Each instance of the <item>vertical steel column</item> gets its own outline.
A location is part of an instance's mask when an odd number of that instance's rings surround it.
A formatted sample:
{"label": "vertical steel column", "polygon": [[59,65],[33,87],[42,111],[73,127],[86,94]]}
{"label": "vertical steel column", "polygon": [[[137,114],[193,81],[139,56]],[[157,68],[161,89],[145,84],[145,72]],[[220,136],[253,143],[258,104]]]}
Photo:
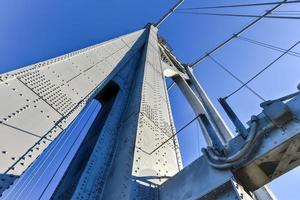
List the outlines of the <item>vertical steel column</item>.
{"label": "vertical steel column", "polygon": [[226,125],[224,121],[216,109],[211,102],[206,93],[199,83],[194,75],[193,70],[191,67],[187,66],[184,68],[186,69],[186,73],[188,76],[193,87],[192,86],[193,91],[197,94],[201,101],[208,115],[211,122],[217,129],[218,133],[220,137],[224,143],[228,142],[229,140],[233,138],[233,136],[229,129]]}
{"label": "vertical steel column", "polygon": [[[193,70],[190,66],[186,66],[185,69],[186,69],[186,73],[190,79],[194,92],[197,93],[206,111],[210,116],[213,124],[218,128],[218,132],[221,139],[222,138],[225,143],[233,138],[233,136],[229,129],[226,125],[224,121],[216,109],[211,102],[209,98],[206,93],[197,80],[193,72]],[[254,192],[254,193],[257,199],[258,200],[276,200],[275,196],[267,186],[265,186]]]}
{"label": "vertical steel column", "polygon": [[186,98],[191,106],[196,116],[199,116],[198,119],[203,135],[208,145],[212,146],[216,146],[220,148],[222,148],[222,144],[218,137],[218,136],[214,130],[216,127],[211,123],[207,117],[207,113],[203,104],[192,89],[184,79],[179,75],[173,77],[174,82],[177,84],[179,88]]}
{"label": "vertical steel column", "polygon": [[[128,69],[130,74],[133,74],[133,81],[129,84],[128,98],[126,101],[126,107],[122,113],[121,119],[120,123],[113,125],[118,128],[118,139],[116,149],[113,156],[107,177],[103,184],[103,191],[101,192],[100,199],[122,199],[126,200],[133,199],[155,199],[158,194],[158,186],[160,185],[170,177],[174,176],[179,170],[179,161],[180,157],[177,155],[175,141],[171,141],[154,153],[150,153],[165,140],[174,134],[173,123],[169,113],[169,103],[165,89],[165,83],[160,58],[160,54],[158,45],[157,30],[154,26],[149,26],[146,30],[147,36],[144,44],[144,48],[140,51],[139,62]],[[120,78],[127,80],[128,75],[124,74]],[[94,169],[97,170],[97,165]],[[121,91],[123,86],[121,84]]]}

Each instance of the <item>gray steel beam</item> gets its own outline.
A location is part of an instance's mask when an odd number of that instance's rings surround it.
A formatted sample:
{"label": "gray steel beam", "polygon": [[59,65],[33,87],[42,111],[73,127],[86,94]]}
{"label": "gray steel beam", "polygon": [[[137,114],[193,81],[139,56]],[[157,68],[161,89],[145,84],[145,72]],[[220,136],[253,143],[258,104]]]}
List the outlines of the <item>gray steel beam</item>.
{"label": "gray steel beam", "polygon": [[[201,199],[205,199],[205,196],[212,191],[218,192],[218,182],[223,183],[229,179],[234,177],[243,187],[245,191],[253,192],[267,183],[294,168],[300,164],[300,125],[299,121],[300,117],[300,94],[283,105],[276,102],[276,101],[265,107],[263,112],[257,116],[259,120],[259,127],[257,131],[259,138],[257,142],[253,144],[253,150],[248,154],[243,157],[235,164],[231,168],[225,169],[213,169],[203,156],[198,159],[175,176],[164,183],[160,188],[160,200],[171,199],[177,195],[183,199]],[[232,151],[240,150],[243,145],[241,136],[237,136],[229,142],[229,146]],[[274,197],[267,191],[262,190],[256,193],[261,198],[267,195],[271,199]],[[215,188],[202,188],[201,184],[205,186],[211,185]]]}
{"label": "gray steel beam", "polygon": [[[0,173],[4,176],[20,176],[30,165],[47,147],[74,119],[80,112],[95,92],[103,87],[108,79],[120,69],[120,67],[134,56],[134,52],[138,50],[143,43],[138,44],[134,42],[140,37],[144,37],[142,30],[110,41],[99,44],[67,54],[62,56],[0,75],[0,79],[3,80],[0,84],[0,95],[2,99],[0,107],[0,128],[1,136],[0,145],[1,149],[0,164]],[[14,179],[6,178],[10,185]],[[6,187],[0,189],[1,193]]]}
{"label": "gray steel beam", "polygon": [[230,170],[219,170],[212,167],[207,163],[206,159],[202,156],[191,164],[183,169],[183,170],[160,186],[159,199],[162,200],[193,200],[197,199],[206,200],[230,200],[234,199],[253,200],[244,190],[242,186],[236,183],[234,176]]}
{"label": "gray steel beam", "polygon": [[[27,67],[17,71],[1,75],[0,93],[11,100],[0,105],[1,115],[7,115],[18,107],[27,98],[32,101],[27,112],[25,108],[22,116],[10,118],[9,122],[14,123],[21,127],[29,125],[34,125],[29,131],[43,133],[42,131],[52,125],[50,119],[55,120],[60,131],[55,130],[55,138],[78,115],[87,102],[102,95],[109,95],[111,91],[102,91],[112,81],[119,85],[120,90],[101,129],[97,128],[97,137],[86,138],[78,152],[78,156],[74,157],[55,193],[54,199],[63,197],[70,198],[79,198],[130,199],[144,197],[153,200],[157,195],[157,187],[180,170],[182,166],[177,138],[175,137],[162,148],[152,154],[148,154],[164,141],[175,133],[161,61],[156,28],[149,25],[146,29],[132,34],[126,35],[67,56],[63,56],[53,61],[47,61],[33,67]],[[0,143],[8,140],[9,145],[2,145],[2,147],[11,147],[7,151],[8,157],[0,157],[2,173],[20,175],[41,152],[33,157],[31,151],[35,146],[34,141],[28,140],[28,144],[18,140],[13,140],[7,137],[19,133],[20,129],[15,129],[14,132],[8,132]],[[39,196],[41,190],[47,191],[38,198],[46,198],[52,188],[39,188],[37,183],[26,184],[22,189],[13,186],[23,184],[22,180],[26,179],[50,181],[48,185],[54,186],[55,184],[46,178],[44,164],[38,160],[3,195],[10,193],[21,197]],[[13,152],[20,160],[12,167],[13,162],[9,157]],[[11,177],[5,182],[6,186],[11,185],[16,178]],[[37,151],[43,151],[47,146],[39,144]],[[6,133],[6,127],[3,122],[0,126],[0,130]],[[33,168],[38,170],[31,176],[26,176]],[[77,182],[77,169],[83,169]],[[62,99],[50,99],[56,95],[63,95]],[[70,101],[67,108],[61,106]],[[37,125],[45,128],[40,130],[36,129]],[[44,139],[52,139],[47,133]],[[49,113],[49,118],[40,116]],[[88,154],[86,148],[93,150]],[[35,108],[43,108],[42,112]],[[61,172],[61,168],[53,169]],[[35,107],[35,101],[39,104]],[[78,108],[75,112],[72,108]],[[54,153],[58,150],[53,148]]]}
{"label": "gray steel beam", "polygon": [[262,187],[259,189],[253,192],[257,200],[277,200],[277,199],[271,190],[266,184],[264,187]]}
{"label": "gray steel beam", "polygon": [[101,197],[104,199],[132,199],[136,198],[143,199],[154,199],[157,195],[156,187],[175,174],[180,170],[178,156],[176,152],[178,147],[175,140],[171,141],[161,149],[152,154],[149,153],[162,142],[175,133],[174,126],[169,114],[170,110],[162,68],[157,40],[157,29],[152,26],[149,30],[149,36],[144,48],[137,70],[132,69],[135,78],[134,82],[131,86],[130,97],[121,123],[119,127],[120,136],[111,169],[107,180],[105,183],[103,193]]}
{"label": "gray steel beam", "polygon": [[[258,131],[259,143],[255,143],[256,150],[246,155],[226,169],[219,169],[203,156],[181,171],[182,166],[177,138],[175,137],[155,152],[150,152],[175,133],[163,71],[167,69],[166,63],[171,67],[178,67],[173,78],[188,100],[197,116],[203,133],[208,144],[221,148],[228,141],[228,157],[241,150],[246,141],[240,135],[232,139],[232,135],[195,77],[191,68],[186,66],[185,75],[176,58],[168,51],[163,60],[161,50],[166,51],[164,46],[159,47],[156,27],[149,25],[143,30],[130,34],[47,61],[4,74],[0,75],[0,94],[4,97],[4,101],[0,106],[1,113],[0,130],[3,134],[0,141],[1,151],[0,163],[1,181],[0,193],[12,185],[3,195],[13,194],[20,198],[29,197],[32,193],[40,198],[48,198],[40,194],[41,190],[50,191],[50,188],[38,188],[32,180],[39,180],[47,176],[43,162],[39,158],[31,168],[22,174],[41,153],[76,117],[91,99],[98,98],[100,94],[109,95],[112,91],[102,91],[112,81],[119,85],[119,92],[111,103],[101,126],[90,132],[98,133],[89,139],[89,134],[78,151],[80,155],[74,157],[54,195],[53,199],[62,198],[61,194],[68,194],[67,198],[102,199],[219,199],[253,199],[252,192],[300,164],[300,124],[299,95],[287,103],[281,103],[294,95],[263,104],[264,111],[258,116],[259,126]],[[256,197],[273,199],[272,195],[265,188],[255,193]],[[160,25],[183,1],[181,1],[162,17],[156,25]],[[74,182],[75,175],[79,166],[80,173]],[[50,148],[47,150],[55,152],[59,149]],[[55,185],[50,178],[48,185]],[[86,148],[91,149],[83,156]],[[78,159],[81,155],[84,161]],[[37,172],[30,176],[33,170]]]}
{"label": "gray steel beam", "polygon": [[[206,112],[204,107],[202,103],[193,91],[184,78],[183,78],[179,75],[177,75],[172,77],[174,82],[176,83],[180,90],[182,92],[192,108],[196,116],[202,115],[206,115]],[[204,137],[206,141],[209,145],[212,145],[213,144],[208,131],[205,125],[199,116],[197,120],[198,121]]]}
{"label": "gray steel beam", "polygon": [[[177,84],[185,96],[188,100],[194,111],[197,115],[197,109],[194,108],[196,104],[201,105],[202,112],[204,113],[206,112],[209,117],[210,121],[214,126],[218,134],[218,138],[216,138],[217,142],[220,137],[223,143],[226,143],[234,137],[224,122],[224,121],[220,115],[211,102],[209,98],[206,93],[197,80],[193,73],[193,69],[189,66],[185,66],[185,70],[186,74],[183,74],[176,69],[182,65],[178,62],[174,63],[170,60],[166,54],[172,56],[172,54],[165,48],[163,48],[165,54],[162,59],[168,64],[165,68],[168,75],[175,77],[181,77],[184,75],[188,77],[183,78],[188,80],[190,84],[184,84],[185,80],[177,78]],[[265,186],[253,192],[257,200],[265,200],[267,195],[269,200],[276,200],[274,194]],[[209,135],[202,121],[199,119],[200,126],[205,139],[208,145],[212,145],[212,139]],[[196,93],[196,97],[194,96]]]}
{"label": "gray steel beam", "polygon": [[226,125],[224,121],[216,109],[211,102],[206,93],[199,83],[194,75],[192,67],[186,66],[185,69],[191,83],[193,87],[195,93],[197,94],[203,105],[211,122],[216,128],[217,133],[224,144],[226,143],[233,138],[233,136],[229,129]]}

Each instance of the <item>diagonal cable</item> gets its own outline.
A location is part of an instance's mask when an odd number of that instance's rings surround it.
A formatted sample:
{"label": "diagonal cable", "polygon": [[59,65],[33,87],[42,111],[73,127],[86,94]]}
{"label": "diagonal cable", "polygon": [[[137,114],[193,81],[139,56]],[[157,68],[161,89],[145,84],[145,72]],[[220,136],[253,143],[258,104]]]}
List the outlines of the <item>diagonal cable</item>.
{"label": "diagonal cable", "polygon": [[218,61],[216,59],[209,55],[209,58],[219,67],[226,72],[232,77],[236,80],[243,85],[245,85],[245,87],[256,96],[261,100],[264,101],[266,101],[262,96],[257,93],[257,92],[247,85],[246,86],[244,82],[235,75],[223,65]]}
{"label": "diagonal cable", "polygon": [[[237,36],[241,34],[253,26],[260,21],[266,16],[268,15],[282,5],[286,2],[288,1],[286,0],[284,0],[277,4],[269,10],[267,11],[263,14],[250,23],[245,26],[239,31],[227,39],[223,42],[218,45],[213,49],[208,52],[209,55],[213,54],[215,52],[224,46],[231,41]],[[207,58],[207,53],[196,60],[192,63],[189,65],[192,67],[194,67],[201,62]]]}
{"label": "diagonal cable", "polygon": [[[223,42],[221,43],[213,49],[211,50],[206,54],[202,56],[189,65],[189,66],[193,68],[194,67],[207,58],[207,57],[215,52],[224,46],[238,36],[253,26],[265,17],[274,11],[279,7],[288,1],[286,0],[284,0],[280,2],[275,3],[277,4],[269,10],[266,10],[266,12],[250,23],[244,26],[241,30],[234,34]],[[174,81],[172,84],[168,86],[168,92],[174,85]]]}
{"label": "diagonal cable", "polygon": [[152,151],[149,153],[148,154],[150,155],[154,153],[155,152],[164,145],[176,136],[191,124],[197,119],[199,118],[201,114],[198,115],[191,120],[187,123],[174,134],[162,143]]}
{"label": "diagonal cable", "polygon": [[251,78],[245,83],[241,86],[225,97],[224,99],[226,99],[230,97],[236,93],[248,84],[253,80],[256,78],[266,70],[269,68],[281,58],[285,55],[291,50],[295,47],[300,43],[300,41],[298,41],[278,57],[265,67],[261,70],[255,75]]}
{"label": "diagonal cable", "polygon": [[[237,38],[243,41],[245,41],[259,46],[267,48],[278,51],[279,52],[285,52],[286,50],[286,49],[276,46],[262,42],[256,41],[258,40],[251,39],[247,37],[241,36],[237,36]],[[300,53],[295,51],[289,51],[287,54],[297,57],[300,57]]]}
{"label": "diagonal cable", "polygon": [[[273,5],[281,3],[280,1],[275,1],[277,2],[271,2],[253,3],[241,4],[225,5],[213,6],[197,7],[193,7],[178,9],[179,10],[197,10],[212,9],[229,8],[236,8],[245,7],[260,6]],[[292,1],[287,1],[282,4],[292,4],[299,3],[300,1],[300,0],[296,0]]]}
{"label": "diagonal cable", "polygon": [[[259,15],[247,14],[241,14],[223,13],[219,13],[201,12],[192,12],[180,11],[175,13],[184,14],[200,15],[217,16],[234,17],[238,17],[255,18],[260,17]],[[279,15],[272,15],[268,16],[263,17],[265,18],[280,19],[298,20],[300,19],[300,17],[296,16],[289,16],[283,15],[285,16]]]}

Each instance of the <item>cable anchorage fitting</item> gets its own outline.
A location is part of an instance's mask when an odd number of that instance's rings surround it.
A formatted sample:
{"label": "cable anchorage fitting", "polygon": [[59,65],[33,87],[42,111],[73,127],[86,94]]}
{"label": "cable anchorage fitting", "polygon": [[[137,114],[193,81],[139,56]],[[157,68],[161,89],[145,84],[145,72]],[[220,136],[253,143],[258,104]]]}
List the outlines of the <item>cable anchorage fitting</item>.
{"label": "cable anchorage fitting", "polygon": [[254,146],[255,142],[259,136],[257,133],[258,121],[258,117],[256,116],[252,116],[251,119],[250,123],[251,123],[244,146],[239,150],[237,152],[230,156],[220,156],[219,152],[217,152],[211,147],[207,147],[207,149],[203,148],[202,151],[207,160],[210,165],[216,168],[220,169],[224,169],[229,168],[237,164],[241,161],[241,159],[248,155],[251,151],[252,147]]}

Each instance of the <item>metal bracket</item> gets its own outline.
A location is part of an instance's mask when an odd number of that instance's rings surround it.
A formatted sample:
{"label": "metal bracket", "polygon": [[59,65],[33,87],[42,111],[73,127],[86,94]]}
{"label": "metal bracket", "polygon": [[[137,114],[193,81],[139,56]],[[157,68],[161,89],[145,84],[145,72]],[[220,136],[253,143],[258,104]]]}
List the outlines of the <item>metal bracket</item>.
{"label": "metal bracket", "polygon": [[275,100],[273,101],[267,101],[261,104],[261,107],[264,109],[263,112],[277,127],[281,127],[289,121],[293,119],[293,114],[286,104],[279,100]]}

